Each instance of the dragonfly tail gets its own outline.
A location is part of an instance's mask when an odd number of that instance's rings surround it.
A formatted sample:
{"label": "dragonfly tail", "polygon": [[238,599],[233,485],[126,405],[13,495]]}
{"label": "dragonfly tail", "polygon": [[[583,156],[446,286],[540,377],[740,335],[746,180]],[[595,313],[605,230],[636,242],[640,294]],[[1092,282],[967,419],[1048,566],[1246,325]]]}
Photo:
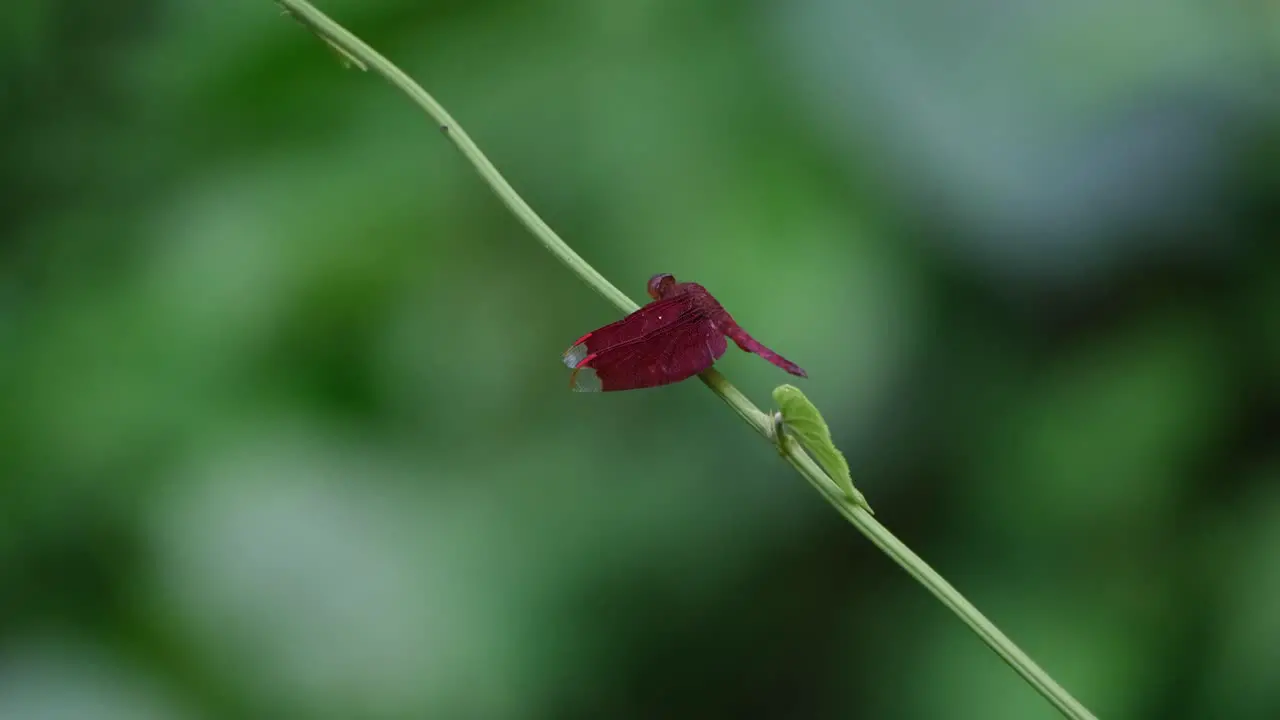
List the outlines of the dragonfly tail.
{"label": "dragonfly tail", "polygon": [[729,337],[744,351],[756,354],[769,362],[791,374],[807,378],[807,373],[797,365],[757,341],[740,327],[735,326],[726,330],[725,334]]}

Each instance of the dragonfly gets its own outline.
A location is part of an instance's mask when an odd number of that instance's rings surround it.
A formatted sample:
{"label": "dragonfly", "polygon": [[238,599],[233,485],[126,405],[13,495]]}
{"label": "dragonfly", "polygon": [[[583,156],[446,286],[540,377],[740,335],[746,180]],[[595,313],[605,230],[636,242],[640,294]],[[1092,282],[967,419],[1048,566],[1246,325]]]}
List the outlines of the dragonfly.
{"label": "dragonfly", "polygon": [[727,339],[731,339],[744,351],[756,354],[792,375],[808,377],[803,369],[757,341],[741,327],[706,288],[694,282],[678,282],[671,273],[659,273],[648,281],[647,292],[653,300],[626,317],[584,335],[563,353],[563,363],[573,370],[569,386],[579,392],[605,392],[657,387],[685,380],[710,368],[727,350]]}

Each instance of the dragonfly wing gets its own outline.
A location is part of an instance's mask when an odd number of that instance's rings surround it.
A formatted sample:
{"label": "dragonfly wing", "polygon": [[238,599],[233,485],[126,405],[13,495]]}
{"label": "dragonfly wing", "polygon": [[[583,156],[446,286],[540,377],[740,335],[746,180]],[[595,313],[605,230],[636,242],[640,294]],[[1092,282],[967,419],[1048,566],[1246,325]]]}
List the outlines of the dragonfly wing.
{"label": "dragonfly wing", "polygon": [[684,321],[692,311],[690,299],[683,297],[674,297],[649,303],[622,319],[591,332],[578,339],[563,355],[563,361],[569,368],[576,368],[590,353],[598,353],[613,347],[638,340],[663,328]]}
{"label": "dragonfly wing", "polygon": [[727,341],[723,333],[707,318],[694,312],[679,323],[665,327],[640,339],[588,355],[575,372],[575,389],[581,391],[615,391],[655,387],[684,380],[709,368],[727,350]]}

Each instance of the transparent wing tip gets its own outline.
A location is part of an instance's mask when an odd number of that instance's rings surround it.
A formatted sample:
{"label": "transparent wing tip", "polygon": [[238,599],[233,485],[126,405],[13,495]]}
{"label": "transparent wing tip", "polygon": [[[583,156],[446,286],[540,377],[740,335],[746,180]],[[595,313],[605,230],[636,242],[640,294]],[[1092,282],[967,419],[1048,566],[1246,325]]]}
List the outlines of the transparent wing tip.
{"label": "transparent wing tip", "polygon": [[583,367],[575,370],[571,380],[573,392],[598,392],[602,391],[602,385],[595,370],[588,367]]}
{"label": "transparent wing tip", "polygon": [[587,357],[588,351],[584,343],[579,343],[566,350],[562,358],[565,365],[571,369],[575,368]]}

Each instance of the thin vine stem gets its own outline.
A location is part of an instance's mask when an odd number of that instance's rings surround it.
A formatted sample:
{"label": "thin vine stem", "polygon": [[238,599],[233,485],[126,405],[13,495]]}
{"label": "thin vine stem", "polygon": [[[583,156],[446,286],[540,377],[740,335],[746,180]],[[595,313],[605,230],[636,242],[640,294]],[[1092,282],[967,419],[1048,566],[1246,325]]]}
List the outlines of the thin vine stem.
{"label": "thin vine stem", "polygon": [[[478,171],[502,202],[522,221],[543,246],[588,285],[626,314],[640,307],[574,252],[527,204],[475,144],[455,119],[431,96],[398,67],[305,0],[276,0],[278,5],[361,69],[370,69],[384,77],[422,108]],[[849,501],[822,469],[795,443],[789,443],[784,457],[842,516],[946,606],[1028,683],[1066,717],[1081,720],[1097,719],[924,561],[901,542],[867,511]],[[713,368],[699,375],[701,381],[760,435],[771,442],[772,419],[731,384],[722,374]]]}

